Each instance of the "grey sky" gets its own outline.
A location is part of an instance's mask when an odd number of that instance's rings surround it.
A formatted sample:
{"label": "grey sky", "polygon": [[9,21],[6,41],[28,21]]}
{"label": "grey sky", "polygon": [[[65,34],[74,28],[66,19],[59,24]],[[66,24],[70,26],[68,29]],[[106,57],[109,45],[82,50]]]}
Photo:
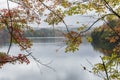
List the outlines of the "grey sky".
{"label": "grey sky", "polygon": [[[2,9],[6,8],[7,10],[7,0],[0,0],[0,9]],[[16,3],[9,2],[10,4],[10,8],[12,8],[18,5],[14,4]]]}
{"label": "grey sky", "polygon": [[[87,24],[89,25],[92,24],[95,21],[95,19],[89,17],[84,17],[80,15],[74,15],[74,16],[70,16],[65,18],[64,20],[65,20],[65,21],[67,25],[73,25],[75,27],[81,26],[82,24]],[[7,9],[8,7],[7,7],[7,0],[0,0],[0,9],[4,9],[5,8]],[[44,22],[41,22],[41,24],[40,25],[35,25],[35,24],[33,25],[34,27],[51,27],[51,26]],[[10,5],[10,8],[12,8],[18,5],[16,4],[11,2],[9,2]],[[64,26],[64,24],[63,23],[60,23],[59,25],[56,26]],[[94,15],[94,13],[91,13],[86,15]],[[76,24],[76,22],[79,22],[79,24]],[[99,24],[98,22],[97,25]],[[100,24],[101,24],[101,21]],[[77,1],[77,0],[76,1]],[[78,0],[79,1],[79,0]]]}

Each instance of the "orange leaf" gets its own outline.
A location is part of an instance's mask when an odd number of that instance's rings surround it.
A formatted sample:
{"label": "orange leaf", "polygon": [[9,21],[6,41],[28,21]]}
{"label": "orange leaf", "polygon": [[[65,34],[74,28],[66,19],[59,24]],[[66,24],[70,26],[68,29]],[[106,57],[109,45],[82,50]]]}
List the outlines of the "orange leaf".
{"label": "orange leaf", "polygon": [[113,36],[110,40],[110,43],[112,43],[116,42],[116,40]]}

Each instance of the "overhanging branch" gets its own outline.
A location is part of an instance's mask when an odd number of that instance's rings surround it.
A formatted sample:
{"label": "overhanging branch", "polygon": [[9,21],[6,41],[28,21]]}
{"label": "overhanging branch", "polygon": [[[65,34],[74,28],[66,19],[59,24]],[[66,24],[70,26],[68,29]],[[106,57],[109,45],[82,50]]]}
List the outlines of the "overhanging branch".
{"label": "overhanging branch", "polygon": [[110,11],[120,19],[120,15],[113,10],[113,9],[106,0],[103,0],[105,5],[108,10],[109,8],[109,12]]}

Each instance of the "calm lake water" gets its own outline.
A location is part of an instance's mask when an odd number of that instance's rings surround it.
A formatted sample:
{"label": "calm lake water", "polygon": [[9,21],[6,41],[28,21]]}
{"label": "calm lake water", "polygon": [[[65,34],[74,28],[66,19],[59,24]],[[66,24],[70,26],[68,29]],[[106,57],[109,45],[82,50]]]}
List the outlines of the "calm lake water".
{"label": "calm lake water", "polygon": [[[86,66],[90,71],[92,67],[89,62],[90,62],[93,64],[94,64],[101,61],[99,56],[102,55],[100,52],[94,50],[92,46],[88,43],[84,41],[80,46],[79,49],[79,51],[77,51],[74,53],[65,53],[65,50],[64,50],[66,46],[65,45],[61,40],[64,40],[61,38],[33,38],[33,46],[31,50],[33,55],[39,59],[43,64],[47,64],[51,67],[55,69],[57,71],[53,71],[53,70],[46,67],[42,65],[40,65],[38,66],[35,61],[30,58],[31,63],[29,65],[23,64],[14,64],[16,65],[11,64],[7,64],[1,69],[0,70],[0,80],[100,80],[102,79],[93,74],[83,70],[82,66],[80,65]],[[15,53],[23,53],[24,51],[21,52],[17,46],[15,45],[13,45],[10,52],[11,54],[18,55]],[[0,51],[2,51],[6,52],[8,48],[8,46],[7,45],[0,47]]]}

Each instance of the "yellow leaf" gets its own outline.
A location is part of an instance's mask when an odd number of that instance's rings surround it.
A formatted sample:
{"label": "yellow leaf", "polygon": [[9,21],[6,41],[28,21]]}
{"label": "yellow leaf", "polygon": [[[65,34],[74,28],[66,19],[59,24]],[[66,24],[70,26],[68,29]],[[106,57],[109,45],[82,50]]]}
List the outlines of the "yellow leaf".
{"label": "yellow leaf", "polygon": [[86,37],[86,38],[88,42],[92,42],[92,38],[90,37]]}

